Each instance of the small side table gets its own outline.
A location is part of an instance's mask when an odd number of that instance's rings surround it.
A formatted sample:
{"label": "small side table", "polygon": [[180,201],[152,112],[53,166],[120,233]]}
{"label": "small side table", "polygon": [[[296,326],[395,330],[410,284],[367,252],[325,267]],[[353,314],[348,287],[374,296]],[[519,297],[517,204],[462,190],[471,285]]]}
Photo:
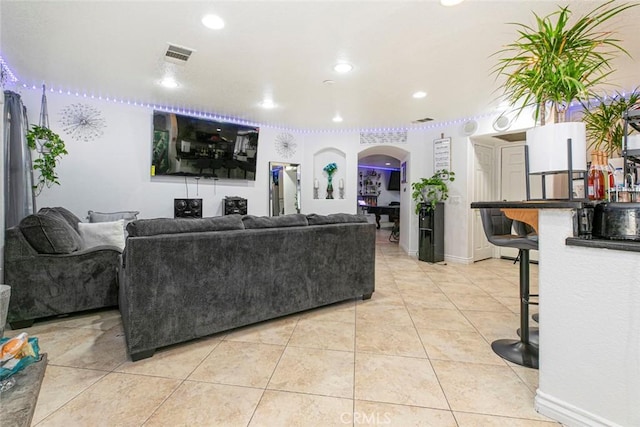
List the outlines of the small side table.
{"label": "small side table", "polygon": [[3,392],[0,396],[0,418],[2,427],[29,427],[31,423],[47,364],[47,353],[41,353],[41,360],[26,367],[21,371],[14,375],[16,383],[10,390]]}

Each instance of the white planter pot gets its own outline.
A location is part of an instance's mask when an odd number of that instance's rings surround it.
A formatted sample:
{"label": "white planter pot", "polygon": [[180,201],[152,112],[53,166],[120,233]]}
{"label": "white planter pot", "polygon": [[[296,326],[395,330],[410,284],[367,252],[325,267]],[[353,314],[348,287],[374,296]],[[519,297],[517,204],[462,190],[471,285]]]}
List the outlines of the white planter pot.
{"label": "white planter pot", "polygon": [[567,139],[572,139],[572,170],[577,171],[586,171],[587,158],[586,153],[586,128],[584,122],[567,122],[550,124],[533,128],[526,132],[526,144],[528,148],[529,168],[529,173],[554,172],[568,171]]}

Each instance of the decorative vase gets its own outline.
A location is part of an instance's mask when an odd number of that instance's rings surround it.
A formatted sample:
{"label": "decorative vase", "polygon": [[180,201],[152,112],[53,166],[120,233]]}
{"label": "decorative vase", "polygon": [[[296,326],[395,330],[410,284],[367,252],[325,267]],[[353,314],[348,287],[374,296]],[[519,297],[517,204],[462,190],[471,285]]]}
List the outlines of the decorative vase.
{"label": "decorative vase", "polygon": [[327,194],[326,199],[334,199],[333,195],[332,176],[333,175],[329,174],[328,177]]}

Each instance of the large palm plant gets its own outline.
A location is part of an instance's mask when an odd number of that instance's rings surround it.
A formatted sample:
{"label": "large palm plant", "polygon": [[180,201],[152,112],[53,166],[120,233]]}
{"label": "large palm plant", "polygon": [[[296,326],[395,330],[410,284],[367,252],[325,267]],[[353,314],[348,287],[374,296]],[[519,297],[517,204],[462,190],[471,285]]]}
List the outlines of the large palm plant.
{"label": "large palm plant", "polygon": [[618,92],[608,100],[601,97],[595,97],[596,107],[590,108],[587,104],[582,120],[585,124],[589,146],[595,150],[604,151],[610,155],[620,153],[622,148],[622,141],[624,137],[624,122],[623,117],[628,108],[640,102],[640,93],[637,89],[626,95]]}
{"label": "large palm plant", "polygon": [[594,88],[603,81],[613,70],[610,62],[620,52],[628,54],[619,44],[620,40],[613,37],[611,31],[600,30],[601,24],[637,4],[622,4],[610,7],[612,0],[597,7],[570,25],[571,10],[566,6],[542,18],[534,13],[537,25],[533,27],[524,24],[512,23],[519,27],[519,38],[494,55],[502,56],[493,71],[497,77],[506,77],[503,87],[505,96],[520,112],[525,108],[531,106],[535,107],[535,118],[545,125],[545,110],[547,106],[551,107],[554,122],[564,121],[566,112],[572,101],[583,102],[592,97]]}

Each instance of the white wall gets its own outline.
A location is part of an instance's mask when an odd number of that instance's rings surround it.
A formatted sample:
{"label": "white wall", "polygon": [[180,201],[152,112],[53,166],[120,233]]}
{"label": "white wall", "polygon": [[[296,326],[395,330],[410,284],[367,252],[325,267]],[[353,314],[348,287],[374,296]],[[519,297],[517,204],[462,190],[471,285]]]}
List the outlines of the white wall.
{"label": "white wall", "polygon": [[640,253],[569,246],[565,245],[565,239],[572,235],[572,210],[539,210],[540,255],[539,283],[540,305],[540,357],[539,386],[536,398],[536,410],[569,426],[640,426],[640,311]]}
{"label": "white wall", "polygon": [[[222,215],[222,201],[226,195],[248,198],[248,213],[255,215],[268,215],[269,161],[288,161],[296,163],[301,161],[301,157],[284,159],[276,153],[273,142],[279,131],[268,127],[261,128],[256,181],[244,181],[201,179],[188,178],[185,185],[185,177],[150,177],[150,166],[152,127],[152,108],[148,108],[49,93],[47,97],[50,125],[65,141],[69,154],[61,159],[58,169],[61,185],[45,189],[37,198],[37,208],[48,206],[65,206],[81,218],[85,218],[88,210],[105,211],[140,210],[139,218],[173,217],[173,199],[187,197],[201,197],[203,201],[203,216]],[[88,104],[98,109],[107,122],[101,138],[89,142],[77,141],[63,131],[59,122],[61,109],[73,103]],[[22,90],[22,95],[32,123],[37,119],[40,109],[40,93],[35,90]]]}

